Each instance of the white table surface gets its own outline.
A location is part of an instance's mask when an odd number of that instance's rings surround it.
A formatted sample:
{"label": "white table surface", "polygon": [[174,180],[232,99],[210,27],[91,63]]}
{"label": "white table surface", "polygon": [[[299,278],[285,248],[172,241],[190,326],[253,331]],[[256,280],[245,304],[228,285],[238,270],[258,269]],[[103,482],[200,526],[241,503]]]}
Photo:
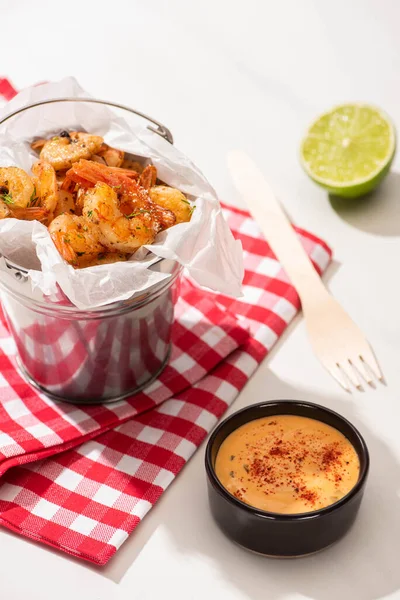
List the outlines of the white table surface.
{"label": "white table surface", "polygon": [[115,600],[169,598],[176,600],[215,598],[265,600],[371,600],[381,598],[400,598],[400,378],[399,357],[400,155],[395,161],[393,171],[373,198],[332,207],[325,192],[306,179],[296,157],[302,133],[311,119],[332,105],[349,100],[375,103],[387,110],[400,130],[400,4],[394,0],[290,0],[197,0],[99,1],[70,0],[66,3],[1,0],[0,70],[19,87],[72,74],[94,95],[128,104],[157,118],[172,130],[176,144],[198,164],[225,200],[238,203],[225,164],[227,150],[238,147],[254,155],[296,224],[324,237],[334,248],[336,261],[328,273],[329,287],[369,337],[383,367],[388,386],[348,395],[325,373],[311,353],[301,318],[297,318],[238,398],[231,411],[256,401],[279,398],[297,398],[319,402],[344,414],[363,432],[371,451],[372,465],[367,492],[356,525],[341,543],[311,558],[288,561],[264,559],[238,548],[226,539],[213,523],[208,509],[202,447],[106,568],[99,569],[0,529],[0,599],[5,600]]}

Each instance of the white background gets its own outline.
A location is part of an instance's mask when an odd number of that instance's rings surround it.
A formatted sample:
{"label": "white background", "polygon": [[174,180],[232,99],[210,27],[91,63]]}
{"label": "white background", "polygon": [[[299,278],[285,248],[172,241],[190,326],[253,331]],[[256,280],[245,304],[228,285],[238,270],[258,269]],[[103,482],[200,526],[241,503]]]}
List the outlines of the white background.
{"label": "white background", "polygon": [[77,1],[59,2],[0,0],[0,72],[10,77],[17,88],[71,74],[93,95],[129,104],[165,123],[173,132],[176,144],[198,164],[225,201],[238,202],[225,165],[226,152],[234,147],[246,150],[257,160],[294,222],[325,238],[334,248],[336,261],[327,277],[331,289],[369,337],[382,365],[388,386],[348,395],[329,378],[312,355],[299,317],[257,372],[234,405],[234,410],[251,402],[277,398],[299,398],[319,402],[343,413],[362,431],[370,447],[372,466],[367,491],[358,521],[346,538],[334,547],[314,557],[292,561],[266,560],[233,546],[216,528],[208,511],[203,463],[204,445],[106,568],[98,569],[0,530],[0,598],[6,600],[119,600],[168,598],[179,600],[213,598],[267,600],[371,600],[381,598],[400,598],[400,396],[399,341],[400,172],[400,155],[383,187],[370,199],[336,205],[302,173],[297,156],[300,139],[310,120],[333,104],[349,100],[375,103],[387,110],[400,130],[400,4],[394,0],[275,0],[185,0]]}

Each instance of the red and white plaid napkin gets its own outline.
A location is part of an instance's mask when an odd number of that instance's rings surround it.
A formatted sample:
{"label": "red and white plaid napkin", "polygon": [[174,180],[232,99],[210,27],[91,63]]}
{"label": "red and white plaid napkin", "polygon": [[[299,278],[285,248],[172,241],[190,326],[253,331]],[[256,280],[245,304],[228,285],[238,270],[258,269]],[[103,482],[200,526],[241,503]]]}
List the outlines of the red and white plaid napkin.
{"label": "red and white plaid napkin", "polygon": [[[139,394],[127,400],[104,406],[77,406],[53,402],[30,387],[16,370],[14,343],[0,314],[0,523],[13,531],[100,565],[108,561],[172,481],[245,384],[299,309],[299,299],[251,217],[244,211],[225,206],[225,216],[235,236],[243,242],[245,263],[244,298],[237,300],[199,290],[184,279],[173,332],[173,350],[169,365],[156,382]],[[319,272],[325,271],[332,254],[324,242],[301,230],[297,230],[303,244]]]}

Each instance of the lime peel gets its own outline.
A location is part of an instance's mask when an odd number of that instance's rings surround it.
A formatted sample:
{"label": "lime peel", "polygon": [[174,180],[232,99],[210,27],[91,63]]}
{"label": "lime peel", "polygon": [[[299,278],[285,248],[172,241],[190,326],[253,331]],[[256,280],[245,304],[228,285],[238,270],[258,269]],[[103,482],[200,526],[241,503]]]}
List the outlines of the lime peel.
{"label": "lime peel", "polygon": [[331,193],[344,197],[357,197],[372,191],[382,180],[389,170],[395,154],[396,144],[395,129],[390,119],[381,109],[365,104],[345,104],[336,107],[318,117],[311,125],[301,145],[300,155],[303,168],[312,179]]}

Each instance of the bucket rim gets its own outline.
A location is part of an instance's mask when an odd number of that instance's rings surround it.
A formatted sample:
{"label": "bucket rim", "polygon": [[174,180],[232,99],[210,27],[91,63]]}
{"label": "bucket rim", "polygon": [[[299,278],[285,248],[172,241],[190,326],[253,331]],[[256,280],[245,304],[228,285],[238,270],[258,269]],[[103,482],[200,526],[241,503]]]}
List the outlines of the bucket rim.
{"label": "bucket rim", "polygon": [[[172,263],[170,273],[165,274],[170,275],[160,282],[152,285],[148,290],[137,292],[131,297],[127,299],[88,309],[80,309],[71,303],[71,305],[65,305],[49,300],[45,302],[33,298],[14,288],[12,288],[0,279],[0,290],[10,295],[24,305],[33,310],[52,316],[62,318],[96,319],[117,314],[122,314],[139,308],[155,299],[170,287],[182,273],[184,267],[179,263],[171,259],[166,259],[162,257],[158,257],[158,259],[149,269],[164,262],[168,262]],[[15,272],[16,279],[24,282],[28,280],[28,273],[29,269],[22,267],[4,257],[7,268]]]}

